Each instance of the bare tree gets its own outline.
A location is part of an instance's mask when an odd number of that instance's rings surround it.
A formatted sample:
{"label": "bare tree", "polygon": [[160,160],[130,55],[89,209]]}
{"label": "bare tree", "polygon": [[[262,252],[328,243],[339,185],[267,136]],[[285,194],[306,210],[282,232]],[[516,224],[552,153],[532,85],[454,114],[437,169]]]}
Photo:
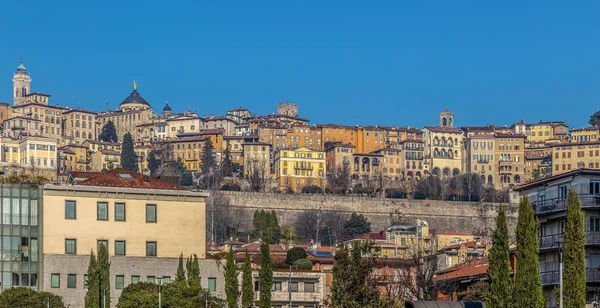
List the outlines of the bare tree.
{"label": "bare tree", "polygon": [[436,295],[433,280],[433,278],[437,270],[437,260],[435,255],[430,253],[424,249],[417,248],[407,252],[407,258],[404,259],[405,262],[397,269],[401,274],[394,273],[394,278],[389,284],[389,288],[393,290],[396,295],[405,299],[428,300],[435,299]]}
{"label": "bare tree", "polygon": [[410,179],[411,180],[406,180],[400,181],[399,188],[401,192],[405,194],[407,199],[412,199],[414,198],[414,194],[416,191],[416,184],[414,180]]}
{"label": "bare tree", "polygon": [[36,171],[38,170],[38,166],[34,157],[30,157],[29,162],[30,172],[32,176],[36,176]]}
{"label": "bare tree", "polygon": [[334,193],[346,193],[349,188],[351,183],[349,167],[346,163],[343,167],[339,167],[335,169],[328,171],[327,175],[327,179],[328,183],[332,186]]}
{"label": "bare tree", "polygon": [[236,236],[241,224],[241,219],[239,211],[231,206],[229,197],[220,191],[212,191],[206,201],[207,208],[206,211],[207,215],[206,216],[207,236],[212,241],[219,243]]}
{"label": "bare tree", "polygon": [[263,164],[256,160],[252,160],[247,163],[246,172],[246,177],[249,183],[251,191],[258,192],[264,189],[266,177],[268,176],[267,171],[265,169]]}

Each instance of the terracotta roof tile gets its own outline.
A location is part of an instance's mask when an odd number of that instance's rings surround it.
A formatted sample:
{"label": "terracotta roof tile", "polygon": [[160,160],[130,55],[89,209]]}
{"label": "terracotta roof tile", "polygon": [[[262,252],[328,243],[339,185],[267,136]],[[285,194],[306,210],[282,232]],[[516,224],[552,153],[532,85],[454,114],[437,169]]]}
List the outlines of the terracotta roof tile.
{"label": "terracotta roof tile", "polygon": [[487,270],[489,267],[488,258],[486,257],[479,258],[473,259],[466,263],[453,266],[443,271],[439,274],[434,277],[433,280],[434,282],[464,278],[478,276],[487,275]]}
{"label": "terracotta roof tile", "polygon": [[[121,168],[117,168],[110,171],[102,173],[94,177],[88,178],[88,179],[74,184],[74,185],[87,186],[117,187],[134,188],[149,189],[172,190],[187,190],[179,185],[169,184],[151,177],[148,177],[146,182],[144,179],[144,175],[128,170]],[[125,178],[121,175],[130,175],[132,178]]]}
{"label": "terracotta roof tile", "polygon": [[451,230],[447,230],[443,231],[436,231],[436,235],[447,235],[464,236],[471,236],[471,234],[467,234],[462,232]]}

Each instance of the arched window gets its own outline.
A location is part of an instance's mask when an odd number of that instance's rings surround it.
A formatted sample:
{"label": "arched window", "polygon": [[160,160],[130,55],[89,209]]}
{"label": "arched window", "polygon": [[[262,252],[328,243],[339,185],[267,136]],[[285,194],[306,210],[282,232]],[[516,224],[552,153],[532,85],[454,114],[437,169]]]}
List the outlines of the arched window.
{"label": "arched window", "polygon": [[514,183],[520,183],[520,177],[519,175],[515,175],[514,178]]}
{"label": "arched window", "polygon": [[448,122],[446,118],[442,118],[442,126],[447,126]]}
{"label": "arched window", "polygon": [[492,175],[488,175],[488,181],[487,179],[488,185],[492,185],[493,183],[493,177]]}
{"label": "arched window", "polygon": [[22,87],[22,95],[23,97],[27,95],[27,91],[26,87]]}

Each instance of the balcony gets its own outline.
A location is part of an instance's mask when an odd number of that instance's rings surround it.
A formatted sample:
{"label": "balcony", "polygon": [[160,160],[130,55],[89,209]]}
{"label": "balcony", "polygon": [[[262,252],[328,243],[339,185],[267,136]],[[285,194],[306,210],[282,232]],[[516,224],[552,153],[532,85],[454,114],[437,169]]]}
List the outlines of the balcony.
{"label": "balcony", "polygon": [[[567,197],[563,198],[559,198],[537,201],[533,202],[532,204],[535,214],[541,215],[544,214],[550,214],[558,212],[565,211],[566,209]],[[600,195],[578,195],[581,201],[581,205],[582,209],[600,208]]]}
{"label": "balcony", "polygon": [[489,159],[479,159],[477,160],[476,161],[476,162],[482,164],[486,164],[490,162]]}
{"label": "balcony", "polygon": [[[558,270],[553,271],[549,271],[543,272],[541,274],[542,285],[550,285],[559,284],[560,274]],[[600,282],[600,271],[596,268],[586,268],[586,282],[591,283],[595,283]]]}
{"label": "balcony", "polygon": [[[564,243],[564,234],[555,234],[553,235],[547,235],[542,237],[538,239],[539,245],[540,250],[553,249],[558,249],[557,243]],[[600,232],[592,232],[586,231],[586,245],[600,245]]]}
{"label": "balcony", "polygon": [[505,166],[512,165],[513,162],[511,161],[505,160],[501,160],[500,162],[499,160],[499,165],[501,166]]}

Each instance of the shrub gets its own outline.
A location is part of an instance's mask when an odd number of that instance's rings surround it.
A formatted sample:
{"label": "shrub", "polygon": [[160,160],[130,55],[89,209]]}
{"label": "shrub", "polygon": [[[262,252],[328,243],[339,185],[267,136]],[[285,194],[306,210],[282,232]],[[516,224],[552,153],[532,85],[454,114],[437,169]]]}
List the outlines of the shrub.
{"label": "shrub", "polygon": [[301,191],[302,191],[302,193],[312,194],[317,193],[323,193],[323,189],[320,187],[316,185],[310,185],[308,186],[304,186]]}
{"label": "shrub", "polygon": [[312,268],[312,263],[310,260],[304,259],[299,259],[294,262],[294,266],[298,269],[303,270],[311,270]]}
{"label": "shrub", "polygon": [[305,250],[303,248],[299,247],[295,247],[289,250],[288,250],[286,258],[286,263],[290,265],[300,259],[306,259],[307,255]]}
{"label": "shrub", "polygon": [[241,191],[241,186],[235,183],[231,183],[229,184],[224,184],[221,188],[222,191]]}

